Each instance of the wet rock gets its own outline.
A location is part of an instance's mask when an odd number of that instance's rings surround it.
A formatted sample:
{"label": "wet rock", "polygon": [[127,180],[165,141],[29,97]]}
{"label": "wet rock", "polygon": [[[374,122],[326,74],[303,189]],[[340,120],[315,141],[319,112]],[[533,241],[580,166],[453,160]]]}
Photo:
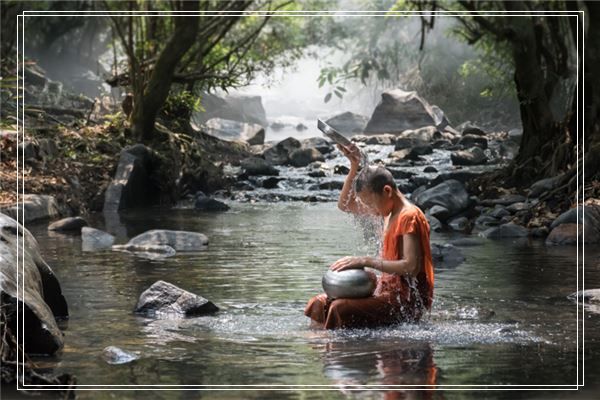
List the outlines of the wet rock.
{"label": "wet rock", "polygon": [[564,177],[560,175],[558,176],[544,179],[537,181],[531,185],[530,190],[529,197],[536,198],[544,193],[552,190],[556,188]]}
{"label": "wet rock", "polygon": [[168,230],[162,230],[156,229],[148,231],[136,236],[129,241],[128,245],[142,246],[153,245],[166,245],[171,247],[178,251],[192,251],[203,250],[207,246],[209,241],[206,235],[196,232]]}
{"label": "wet rock", "polygon": [[435,140],[431,145],[433,149],[447,149],[451,147],[452,146],[452,142],[450,140],[444,139],[438,139],[440,140]]}
{"label": "wet rock", "polygon": [[[20,331],[23,337],[25,351],[29,354],[53,354],[63,347],[63,335],[56,322],[56,318],[68,318],[68,308],[58,280],[49,266],[41,256],[38,244],[32,234],[15,220],[7,215],[0,213],[0,289],[2,304],[7,316],[6,324],[14,329],[17,323],[17,307],[19,307],[19,315],[23,315],[18,323],[23,323],[25,328]],[[19,280],[19,287],[17,290],[17,275]]]}
{"label": "wet rock", "polygon": [[488,206],[493,206],[498,205],[507,206],[519,202],[524,202],[527,200],[525,196],[513,194],[509,194],[497,199],[488,199],[482,200],[481,204]]}
{"label": "wet rock", "polygon": [[341,190],[343,187],[344,182],[340,181],[330,181],[328,182],[323,182],[319,184],[310,186],[308,190]]}
{"label": "wet rock", "polygon": [[279,170],[272,165],[266,160],[262,158],[258,157],[250,157],[241,161],[240,165],[247,175],[252,176],[275,176],[279,175]]}
{"label": "wet rock", "polygon": [[460,247],[473,247],[483,245],[484,241],[481,239],[470,237],[463,237],[465,238],[460,238],[452,240],[449,244]]}
{"label": "wet rock", "polygon": [[503,207],[499,205],[498,205],[491,211],[490,211],[488,215],[494,218],[499,218],[497,219],[510,215],[510,212],[508,211]]}
{"label": "wet rock", "polygon": [[401,192],[405,194],[412,193],[415,189],[417,186],[414,182],[398,181],[396,183],[398,188]]}
{"label": "wet rock", "polygon": [[416,175],[416,173],[408,171],[401,169],[387,168],[395,179],[409,179]]}
{"label": "wet rock", "polygon": [[427,126],[444,126],[449,124],[442,111],[437,107],[430,105],[415,92],[406,92],[400,89],[385,91],[381,98],[364,130],[366,133],[390,133],[394,134],[402,132],[409,129],[416,129]]}
{"label": "wet rock", "polygon": [[536,238],[543,238],[547,237],[549,233],[549,229],[546,227],[538,227],[531,229],[531,231],[530,236]]}
{"label": "wet rock", "polygon": [[325,177],[326,175],[325,171],[321,170],[316,170],[314,171],[310,171],[307,175],[313,178],[318,178]]}
{"label": "wet rock", "polygon": [[82,243],[82,251],[95,251],[111,247],[114,243],[115,237],[103,231],[94,228],[88,227],[82,227],[81,231]]}
{"label": "wet rock", "polygon": [[[574,245],[577,243],[577,239],[579,235],[580,242],[583,242],[584,226],[580,224],[568,223],[564,223],[553,228],[548,236],[545,241],[546,245]],[[588,236],[586,233],[586,242],[590,243]]]}
{"label": "wet rock", "polygon": [[220,139],[230,141],[241,140],[253,145],[262,144],[264,143],[265,133],[264,128],[260,124],[243,122],[219,118],[212,118],[205,122],[206,132],[207,133]]}
{"label": "wet rock", "polygon": [[417,146],[421,146],[426,144],[426,141],[420,139],[407,137],[399,137],[395,139],[395,150],[401,150],[414,147]]}
{"label": "wet rock", "polygon": [[83,227],[88,225],[87,221],[81,217],[68,217],[54,222],[48,226],[48,230],[53,231],[76,231],[80,232]]}
{"label": "wet rock", "polygon": [[199,196],[198,195],[195,201],[194,208],[199,211],[207,211],[211,212],[218,211],[226,211],[230,209],[228,205],[222,202],[204,195],[203,194]]}
{"label": "wet rock", "polygon": [[[347,166],[341,165],[336,165],[334,168],[333,173],[336,174],[343,175],[347,175],[350,171],[350,170]],[[395,175],[394,177],[396,178]]]}
{"label": "wet rock", "polygon": [[102,352],[102,356],[105,361],[109,364],[124,364],[138,359],[139,357],[137,354],[130,352],[125,351],[115,346],[109,346],[104,348]]}
{"label": "wet rock", "polygon": [[437,205],[444,207],[449,210],[449,216],[453,216],[466,209],[469,205],[469,196],[463,184],[455,180],[449,180],[417,194],[413,193],[412,199],[417,205],[423,209],[427,209]]}
{"label": "wet rock", "polygon": [[368,117],[350,112],[345,112],[335,116],[327,120],[326,123],[331,126],[335,129],[340,133],[348,137],[358,133],[362,133],[369,119]]}
{"label": "wet rock", "polygon": [[428,166],[424,168],[423,172],[428,173],[437,173],[438,171],[435,167],[431,166]]}
{"label": "wet rock", "polygon": [[483,129],[477,126],[472,124],[467,124],[469,125],[466,125],[462,128],[461,133],[463,136],[468,135],[485,136],[486,134]]}
{"label": "wet rock", "polygon": [[460,217],[451,220],[448,222],[448,226],[449,226],[455,231],[466,233],[470,232],[471,230],[471,226],[469,220],[465,217]]}
{"label": "wet rock", "polygon": [[465,148],[478,147],[482,149],[488,149],[488,141],[486,137],[482,136],[468,134],[461,137],[457,144],[464,146]]}
{"label": "wet rock", "polygon": [[442,173],[432,180],[432,185],[437,185],[445,181],[450,180],[456,180],[464,184],[465,183],[481,175],[481,172],[467,171],[452,171],[450,172]]}
{"label": "wet rock", "polygon": [[481,148],[477,147],[473,147],[465,151],[460,150],[455,152],[451,154],[451,160],[453,165],[479,165],[487,163],[487,158],[485,154]]}
{"label": "wet rock", "polygon": [[434,205],[434,206],[430,208],[428,212],[433,216],[437,218],[442,221],[446,221],[450,215],[450,213],[448,209],[442,206],[438,205]]}
{"label": "wet rock", "polygon": [[443,226],[440,220],[433,216],[426,213],[426,217],[429,223],[430,229],[431,231],[436,232],[440,232],[443,228]]}
{"label": "wet rock", "polygon": [[438,137],[439,131],[435,126],[426,126],[421,128],[415,129],[410,129],[403,131],[398,135],[396,139],[396,143],[400,143],[401,139],[408,139],[416,141],[414,145],[418,145],[422,144],[429,143],[440,138]]}
{"label": "wet rock", "polygon": [[596,206],[587,205],[569,209],[563,213],[552,222],[551,227],[552,228],[565,223],[577,223],[591,226],[595,231],[600,231],[600,207]]}
{"label": "wet rock", "polygon": [[332,144],[326,140],[320,137],[315,137],[311,138],[305,139],[301,141],[302,147],[307,148],[314,148],[324,155],[332,152],[334,148]]}
{"label": "wet rock", "polygon": [[597,289],[590,289],[582,290],[573,293],[568,296],[567,295],[568,299],[589,304],[596,304],[600,305],[600,289],[596,288]]}
{"label": "wet rock", "polygon": [[290,157],[290,164],[295,167],[306,167],[311,163],[317,161],[324,161],[323,155],[315,148],[301,148],[295,150],[291,152]]}
{"label": "wet rock", "polygon": [[135,308],[134,312],[153,317],[192,317],[205,315],[214,313],[220,310],[213,303],[202,297],[182,289],[170,283],[159,280],[142,293]]}
{"label": "wet rock", "polygon": [[[263,188],[268,189],[272,189],[277,188],[280,181],[284,180],[283,178],[271,177],[269,177],[262,181],[262,184]],[[309,175],[310,177],[310,172]]]}
{"label": "wet rock", "polygon": [[374,134],[372,135],[356,135],[352,136],[351,140],[356,143],[363,143],[369,145],[392,145],[395,143],[396,137],[390,134]]}
{"label": "wet rock", "polygon": [[480,233],[480,236],[490,239],[510,238],[525,237],[529,236],[529,232],[527,228],[517,225],[513,223],[507,223],[497,227],[493,227],[485,231]]}
{"label": "wet rock", "polygon": [[290,155],[293,151],[301,148],[302,146],[301,142],[294,138],[290,137],[279,142],[275,145],[264,151],[262,155],[268,162],[274,165],[285,165],[290,163]]}
{"label": "wet rock", "polygon": [[431,251],[432,259],[436,268],[451,268],[455,267],[459,265],[465,261],[465,257],[462,252],[458,248],[451,244],[441,244],[431,243]]}
{"label": "wet rock", "polygon": [[268,124],[265,110],[263,106],[261,97],[257,96],[233,94],[222,97],[212,94],[202,93],[202,106],[205,111],[201,112],[195,112],[192,116],[195,123],[204,123],[213,118],[218,118],[235,121],[257,124],[265,128]]}
{"label": "wet rock", "polygon": [[265,132],[264,128],[259,129],[257,132],[250,136],[246,139],[247,143],[252,146],[255,145],[262,145],[264,144],[265,136]]}
{"label": "wet rock", "polygon": [[155,181],[151,179],[151,174],[157,169],[159,162],[158,156],[149,148],[141,144],[128,147],[121,151],[116,173],[105,193],[105,197],[103,209],[104,212],[113,212],[125,209],[151,205],[157,203],[159,199],[160,190],[156,185]]}
{"label": "wet rock", "polygon": [[11,205],[0,207],[0,211],[14,219],[16,219],[18,214],[24,217],[24,222],[27,223],[31,222],[57,218],[60,214],[57,202],[53,196],[45,195],[37,195],[27,194],[22,197],[22,201],[18,204]]}
{"label": "wet rock", "polygon": [[480,215],[475,221],[475,225],[478,227],[482,227],[487,228],[496,226],[500,225],[500,221],[497,219],[489,215]]}

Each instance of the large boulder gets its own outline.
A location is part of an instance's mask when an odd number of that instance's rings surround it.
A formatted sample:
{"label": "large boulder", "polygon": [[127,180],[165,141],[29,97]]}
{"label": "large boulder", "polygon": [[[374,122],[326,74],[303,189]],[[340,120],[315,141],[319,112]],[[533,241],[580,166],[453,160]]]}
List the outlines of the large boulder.
{"label": "large boulder", "polygon": [[465,257],[461,251],[455,246],[451,244],[441,244],[431,243],[431,251],[432,259],[436,268],[451,268],[455,267],[459,265],[465,261]]}
{"label": "large boulder", "polygon": [[22,197],[22,201],[17,204],[7,206],[0,208],[0,211],[14,219],[17,219],[17,215],[19,214],[23,215],[24,223],[57,218],[60,214],[57,202],[53,196],[47,195],[26,194]]}
{"label": "large boulder", "polygon": [[224,140],[232,141],[237,140],[242,140],[247,142],[252,145],[263,144],[265,136],[265,130],[261,125],[253,123],[242,122],[217,118],[212,118],[205,123],[206,129],[206,133]]}
{"label": "large boulder", "polygon": [[466,148],[472,147],[476,146],[482,149],[487,149],[488,145],[488,141],[486,137],[472,134],[466,134],[461,137],[457,144],[461,145]]}
{"label": "large boulder", "polygon": [[268,126],[265,110],[260,96],[242,95],[238,94],[221,97],[211,94],[206,93],[202,95],[201,102],[204,112],[195,112],[193,115],[193,121],[198,124],[202,124],[213,118],[218,118],[242,122],[258,124],[264,127]]}
{"label": "large boulder", "polygon": [[409,129],[416,129],[428,126],[435,126],[441,128],[449,124],[442,111],[437,107],[431,105],[417,94],[417,92],[407,92],[400,89],[383,92],[381,98],[364,130],[365,134],[387,133],[398,134]]}
{"label": "large boulder", "polygon": [[[35,354],[53,354],[63,347],[63,335],[56,322],[56,318],[68,318],[67,304],[58,281],[52,270],[40,255],[38,244],[32,234],[15,220],[7,215],[0,213],[0,288],[1,298],[7,317],[7,327],[16,334],[17,306],[24,314],[24,326],[21,330],[24,336],[24,349],[26,353]],[[17,260],[21,261],[17,269]]]}
{"label": "large boulder", "polygon": [[202,297],[182,289],[170,283],[159,280],[147,289],[141,294],[136,306],[134,312],[143,314],[154,317],[189,317],[200,316],[213,313],[219,311],[218,307],[206,299]]}
{"label": "large boulder", "polygon": [[573,208],[565,212],[555,219],[550,227],[551,231],[546,240],[546,245],[557,245],[576,244],[579,236],[579,243],[600,243],[600,207],[592,205],[586,205]]}
{"label": "large boulder", "polygon": [[328,141],[321,137],[311,137],[313,138],[308,138],[301,141],[302,148],[314,148],[318,150],[322,154],[327,154],[333,151],[334,149],[333,145]]}
{"label": "large boulder", "polygon": [[201,233],[184,231],[164,230],[157,229],[148,231],[136,236],[129,241],[127,245],[131,246],[162,245],[166,245],[171,247],[177,251],[195,251],[205,249],[209,241],[207,236]]}
{"label": "large boulder", "polygon": [[466,190],[463,184],[456,180],[448,180],[438,185],[418,193],[414,191],[412,199],[417,205],[423,209],[427,209],[437,205],[446,208],[448,211],[448,217],[453,216],[467,209],[470,203],[469,195]]}
{"label": "large boulder", "polygon": [[240,165],[245,172],[248,176],[275,176],[279,175],[279,171],[265,159],[258,157],[250,157],[241,161]]}
{"label": "large boulder", "polygon": [[53,231],[71,231],[80,232],[83,227],[88,225],[87,221],[81,217],[69,217],[56,221],[52,223],[48,226],[48,230]]}
{"label": "large boulder", "polygon": [[345,112],[335,116],[327,120],[326,123],[331,126],[343,135],[349,137],[353,135],[362,133],[369,119],[368,117],[350,112]]}
{"label": "large boulder", "polygon": [[483,150],[479,147],[474,147],[465,151],[461,150],[451,154],[451,160],[453,165],[479,165],[487,163],[487,158]]}
{"label": "large boulder", "polygon": [[302,143],[296,139],[291,137],[288,137],[269,148],[265,150],[262,154],[263,158],[273,165],[286,165],[290,163],[290,156],[293,151],[302,148]]}
{"label": "large boulder", "polygon": [[136,144],[122,150],[120,156],[115,176],[106,191],[103,212],[113,212],[129,208],[141,207],[156,204],[159,200],[160,190],[151,178],[154,171],[158,168],[159,162],[158,156],[149,148],[141,144]]}
{"label": "large boulder", "polygon": [[529,232],[527,228],[517,225],[513,223],[507,223],[496,227],[492,227],[480,233],[480,236],[490,239],[515,238],[525,237],[529,236]]}

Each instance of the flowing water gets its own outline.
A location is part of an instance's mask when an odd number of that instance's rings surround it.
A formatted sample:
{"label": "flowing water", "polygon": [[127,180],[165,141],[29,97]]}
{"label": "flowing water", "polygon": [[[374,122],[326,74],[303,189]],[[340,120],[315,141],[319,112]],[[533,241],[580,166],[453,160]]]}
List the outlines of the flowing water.
{"label": "flowing water", "polygon": [[[255,204],[231,202],[231,212],[212,214],[183,209],[173,210],[152,209],[123,214],[116,220],[93,214],[89,219],[90,225],[118,235],[118,244],[141,232],[155,228],[200,231],[211,239],[207,250],[163,259],[145,259],[129,253],[107,251],[81,252],[81,237],[47,232],[45,224],[27,226],[39,240],[43,255],[57,274],[70,309],[64,350],[52,358],[35,358],[39,365],[75,374],[80,385],[216,385],[340,385],[336,387],[313,387],[313,391],[212,392],[174,391],[147,392],[79,391],[79,398],[362,398],[430,398],[480,397],[474,392],[456,392],[449,385],[575,385],[577,381],[577,305],[565,297],[577,289],[575,247],[546,248],[541,241],[516,240],[486,241],[461,248],[467,261],[452,269],[436,268],[435,299],[431,313],[419,324],[373,329],[337,331],[312,330],[302,311],[308,299],[321,291],[321,277],[330,263],[345,255],[374,254],[377,246],[366,238],[354,219],[336,209],[335,203],[295,203]],[[133,309],[141,292],[158,280],[164,280],[212,300],[221,310],[218,314],[196,318],[155,320],[133,314]],[[591,356],[599,350],[600,316],[586,313],[586,384],[593,384],[600,362]],[[586,247],[586,287],[600,287],[599,248]],[[106,346],[116,346],[139,355],[140,359],[123,365],[110,365],[100,356]],[[445,391],[412,392],[405,389],[394,392],[376,391],[374,387],[358,387],[350,385],[428,385],[444,385]],[[549,398],[538,392],[488,392],[487,397]],[[432,241],[442,243],[460,237],[432,233]],[[552,397],[567,396],[575,392],[551,392]]]}

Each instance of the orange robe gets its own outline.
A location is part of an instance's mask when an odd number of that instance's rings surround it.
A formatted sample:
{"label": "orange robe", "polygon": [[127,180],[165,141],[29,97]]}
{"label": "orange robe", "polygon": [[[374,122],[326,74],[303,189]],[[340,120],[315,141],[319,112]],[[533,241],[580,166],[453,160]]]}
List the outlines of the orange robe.
{"label": "orange robe", "polygon": [[421,318],[423,311],[431,307],[433,294],[434,274],[430,246],[430,228],[425,216],[417,206],[408,205],[389,223],[384,234],[384,238],[382,250],[382,258],[386,260],[399,260],[403,258],[403,235],[414,233],[418,235],[421,251],[421,265],[416,278],[387,273],[382,273],[372,297],[357,299],[329,299],[326,294],[320,294],[310,299],[304,311],[305,315],[317,322],[323,324],[326,329],[368,327],[391,324],[404,321],[417,321]]}

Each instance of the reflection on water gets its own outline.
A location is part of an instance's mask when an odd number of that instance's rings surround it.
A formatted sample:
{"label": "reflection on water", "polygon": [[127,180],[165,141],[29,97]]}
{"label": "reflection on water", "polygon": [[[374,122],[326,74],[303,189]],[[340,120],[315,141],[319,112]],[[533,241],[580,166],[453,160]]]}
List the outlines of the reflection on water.
{"label": "reflection on water", "polygon": [[[205,214],[189,210],[142,210],[105,221],[103,215],[89,217],[90,225],[117,234],[117,243],[149,229],[176,229],[198,231],[209,236],[208,250],[192,253],[179,253],[167,259],[144,259],[128,253],[105,251],[82,253],[80,237],[47,233],[45,224],[29,227],[38,239],[43,253],[59,278],[72,313],[65,334],[65,348],[58,356],[38,360],[45,366],[76,374],[80,385],[335,385],[332,391],[302,392],[302,398],[439,398],[442,392],[399,390],[377,391],[372,387],[355,387],[351,385],[442,385],[508,385],[575,384],[577,376],[576,306],[565,297],[576,289],[575,248],[547,248],[539,241],[485,241],[478,245],[461,246],[467,260],[457,267],[437,270],[433,310],[421,323],[399,325],[386,328],[329,332],[309,329],[309,322],[302,312],[308,298],[319,292],[322,275],[330,263],[345,255],[376,254],[377,241],[365,240],[359,223],[337,210],[334,203],[309,204],[285,203],[263,205],[233,203],[229,213]],[[212,300],[222,310],[217,314],[200,318],[155,320],[132,314],[140,293],[160,278]],[[101,357],[103,348],[111,345],[140,355],[140,359],[124,365],[108,365]],[[586,352],[598,351],[600,324],[596,314],[586,317]],[[292,392],[244,392],[243,398],[299,398]],[[159,398],[199,398],[199,392],[160,392]],[[586,287],[600,287],[600,271],[587,269]],[[202,398],[241,398],[229,392],[201,392]],[[109,392],[80,392],[80,398],[114,398]],[[599,250],[586,245],[587,259],[598,259]],[[434,233],[432,239],[440,243],[458,238]],[[599,363],[591,358],[585,373],[589,375]],[[137,398],[134,392],[119,392],[120,398]]]}

